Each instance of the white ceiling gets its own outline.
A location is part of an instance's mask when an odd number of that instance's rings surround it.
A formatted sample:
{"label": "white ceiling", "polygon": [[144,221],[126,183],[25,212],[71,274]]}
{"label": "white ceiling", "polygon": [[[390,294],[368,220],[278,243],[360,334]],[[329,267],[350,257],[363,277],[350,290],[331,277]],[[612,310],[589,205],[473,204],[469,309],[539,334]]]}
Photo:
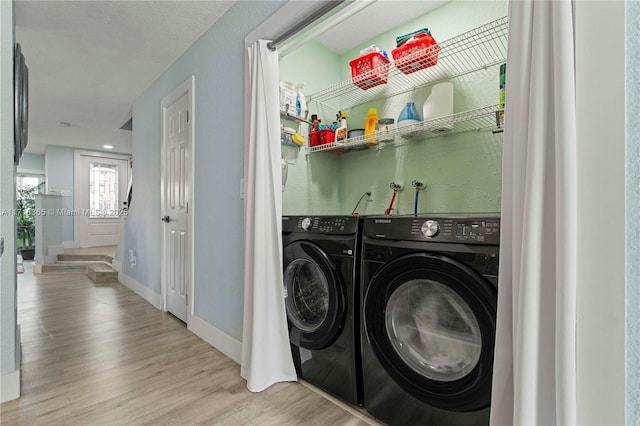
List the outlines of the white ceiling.
{"label": "white ceiling", "polygon": [[[114,145],[114,152],[131,153],[131,132],[119,129],[131,116],[132,104],[171,64],[233,5],[233,1],[32,1],[20,0],[15,3],[16,39],[20,43],[29,68],[30,90],[29,142],[26,152],[43,153],[49,144],[104,151],[103,144]],[[60,122],[70,123],[70,127],[61,127]]]}

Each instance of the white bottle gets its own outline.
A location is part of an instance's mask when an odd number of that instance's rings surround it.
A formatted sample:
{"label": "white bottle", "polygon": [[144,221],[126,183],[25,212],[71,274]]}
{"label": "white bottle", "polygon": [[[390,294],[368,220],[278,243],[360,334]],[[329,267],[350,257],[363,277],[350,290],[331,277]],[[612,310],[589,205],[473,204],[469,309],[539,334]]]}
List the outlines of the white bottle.
{"label": "white bottle", "polygon": [[445,82],[434,85],[431,90],[431,93],[423,105],[423,119],[425,122],[436,119],[440,119],[433,123],[424,124],[426,128],[434,132],[442,132],[453,129],[453,83],[449,82]]}

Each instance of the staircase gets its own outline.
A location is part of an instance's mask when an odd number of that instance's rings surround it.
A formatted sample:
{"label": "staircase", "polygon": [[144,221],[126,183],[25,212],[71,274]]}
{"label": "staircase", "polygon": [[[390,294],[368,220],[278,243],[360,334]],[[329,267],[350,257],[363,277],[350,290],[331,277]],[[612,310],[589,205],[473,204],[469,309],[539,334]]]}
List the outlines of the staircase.
{"label": "staircase", "polygon": [[58,254],[56,263],[42,265],[42,274],[85,274],[96,283],[103,283],[118,282],[118,273],[112,267],[112,256],[101,254]]}

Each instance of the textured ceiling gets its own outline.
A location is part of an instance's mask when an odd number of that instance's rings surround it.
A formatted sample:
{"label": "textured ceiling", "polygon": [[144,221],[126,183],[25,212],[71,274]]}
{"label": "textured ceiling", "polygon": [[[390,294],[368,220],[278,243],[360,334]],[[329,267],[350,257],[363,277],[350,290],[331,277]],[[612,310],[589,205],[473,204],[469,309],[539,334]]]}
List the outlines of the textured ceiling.
{"label": "textured ceiling", "polygon": [[[59,145],[77,148],[103,150],[103,144],[114,145],[114,152],[131,153],[131,132],[119,129],[130,118],[132,104],[176,59],[223,15],[235,2],[225,1],[21,1],[15,3],[16,25],[16,39],[21,45],[30,73],[30,95],[29,142],[27,152],[43,153],[47,145]],[[60,122],[70,123],[70,127],[60,127]]]}

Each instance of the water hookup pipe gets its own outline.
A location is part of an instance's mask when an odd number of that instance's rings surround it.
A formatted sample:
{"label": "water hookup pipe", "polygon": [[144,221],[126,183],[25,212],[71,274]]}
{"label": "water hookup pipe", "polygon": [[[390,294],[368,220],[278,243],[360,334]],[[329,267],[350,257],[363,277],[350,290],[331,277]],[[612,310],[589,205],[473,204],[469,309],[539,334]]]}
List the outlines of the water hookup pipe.
{"label": "water hookup pipe", "polygon": [[395,201],[398,191],[402,191],[403,187],[402,184],[391,182],[390,187],[393,191],[392,197],[388,208],[386,209],[385,214],[390,216],[393,209],[393,205]]}
{"label": "water hookup pipe", "polygon": [[413,188],[415,188],[414,210],[414,216],[417,217],[418,215],[419,195],[419,191],[425,189],[426,187],[423,183],[416,180],[413,180],[411,184]]}

